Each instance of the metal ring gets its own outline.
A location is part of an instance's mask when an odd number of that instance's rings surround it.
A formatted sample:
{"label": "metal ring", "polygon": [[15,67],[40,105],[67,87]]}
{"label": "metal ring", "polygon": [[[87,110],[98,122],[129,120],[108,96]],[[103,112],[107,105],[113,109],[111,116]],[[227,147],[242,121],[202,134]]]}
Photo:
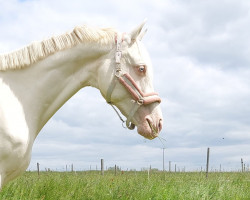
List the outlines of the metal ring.
{"label": "metal ring", "polygon": [[137,104],[141,106],[142,105],[144,104],[144,99],[139,99],[137,102]]}
{"label": "metal ring", "polygon": [[126,123],[126,125],[128,129],[132,130],[136,127],[135,126],[132,122],[128,122],[130,123]]}
{"label": "metal ring", "polygon": [[125,122],[126,123],[124,120],[122,123],[122,127],[125,129],[127,129]]}

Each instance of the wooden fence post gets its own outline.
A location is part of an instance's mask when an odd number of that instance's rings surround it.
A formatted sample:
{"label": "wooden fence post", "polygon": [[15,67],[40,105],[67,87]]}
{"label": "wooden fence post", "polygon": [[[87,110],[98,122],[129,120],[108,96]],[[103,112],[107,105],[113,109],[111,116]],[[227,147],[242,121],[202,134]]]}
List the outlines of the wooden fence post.
{"label": "wooden fence post", "polygon": [[210,149],[208,146],[207,151],[207,157],[206,170],[206,178],[208,178],[209,164],[209,157]]}
{"label": "wooden fence post", "polygon": [[241,157],[241,162],[242,172],[244,172],[244,166],[243,168],[244,164],[243,163],[243,159]]}
{"label": "wooden fence post", "polygon": [[164,152],[165,148],[163,148],[163,173],[165,170],[165,165]]}
{"label": "wooden fence post", "polygon": [[117,174],[117,165],[115,165],[115,177]]}
{"label": "wooden fence post", "polygon": [[39,165],[41,164],[37,163],[37,167],[38,177],[40,176],[40,172]]}
{"label": "wooden fence post", "polygon": [[101,159],[101,175],[104,175],[104,161],[105,160]]}

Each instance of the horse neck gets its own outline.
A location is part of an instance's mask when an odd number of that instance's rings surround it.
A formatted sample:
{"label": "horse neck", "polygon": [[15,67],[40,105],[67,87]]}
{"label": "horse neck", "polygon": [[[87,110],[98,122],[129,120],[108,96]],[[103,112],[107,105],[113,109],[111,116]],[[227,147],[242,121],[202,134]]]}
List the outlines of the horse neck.
{"label": "horse neck", "polygon": [[22,105],[27,124],[31,132],[36,136],[44,125],[61,106],[80,89],[86,86],[90,86],[97,87],[97,79],[96,75],[97,69],[104,61],[108,52],[106,51],[89,50],[86,46],[79,46],[71,49],[59,52],[40,61],[25,69],[12,71],[7,71],[5,77],[11,89]]}

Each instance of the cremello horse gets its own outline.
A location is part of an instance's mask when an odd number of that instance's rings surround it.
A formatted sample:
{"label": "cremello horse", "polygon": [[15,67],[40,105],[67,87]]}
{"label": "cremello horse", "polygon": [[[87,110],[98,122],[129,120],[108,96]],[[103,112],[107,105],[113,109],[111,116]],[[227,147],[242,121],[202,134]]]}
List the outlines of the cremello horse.
{"label": "cremello horse", "polygon": [[40,131],[46,123],[61,106],[73,95],[82,88],[87,86],[91,86],[99,89],[106,101],[114,107],[115,105],[127,119],[125,123],[128,128],[132,129],[136,126],[139,134],[149,139],[157,137],[162,127],[162,116],[159,104],[161,100],[158,95],[154,91],[152,84],[152,69],[150,59],[145,48],[141,42],[144,31],[142,31],[144,23],[135,29],[129,34],[119,33],[112,29],[98,29],[87,26],[77,27],[72,31],[59,36],[49,38],[40,42],[35,42],[17,51],[8,54],[0,55],[0,188],[12,179],[16,177],[26,170],[29,164],[31,156],[31,152],[34,141]]}

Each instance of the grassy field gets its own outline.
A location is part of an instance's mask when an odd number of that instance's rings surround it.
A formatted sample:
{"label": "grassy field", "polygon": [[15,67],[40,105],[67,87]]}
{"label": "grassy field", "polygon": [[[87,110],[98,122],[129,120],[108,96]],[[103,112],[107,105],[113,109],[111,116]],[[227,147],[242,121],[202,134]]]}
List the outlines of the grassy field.
{"label": "grassy field", "polygon": [[210,173],[206,180],[204,173],[174,173],[152,172],[148,178],[148,172],[118,172],[116,177],[112,171],[106,171],[103,177],[100,172],[94,171],[88,172],[78,172],[74,173],[68,172],[44,172],[40,173],[40,177],[34,172],[26,172],[19,178],[13,181],[3,188],[2,192],[0,192],[0,200],[68,200],[75,199],[79,200],[90,199],[95,199],[99,200],[104,199],[147,199],[182,200],[195,199],[199,200],[204,199],[229,200],[230,199],[235,200],[250,199],[250,173]]}

